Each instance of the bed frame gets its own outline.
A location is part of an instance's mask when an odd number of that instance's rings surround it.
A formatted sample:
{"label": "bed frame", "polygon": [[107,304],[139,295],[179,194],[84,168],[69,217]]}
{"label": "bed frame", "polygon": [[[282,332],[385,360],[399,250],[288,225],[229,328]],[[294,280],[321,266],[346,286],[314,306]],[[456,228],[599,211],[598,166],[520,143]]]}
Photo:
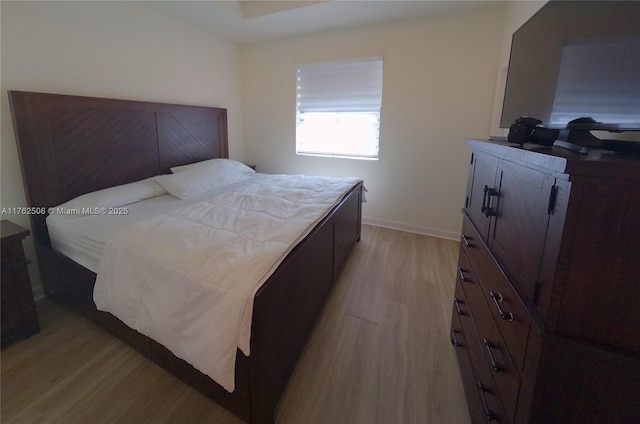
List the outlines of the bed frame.
{"label": "bed frame", "polygon": [[[52,250],[46,225],[46,213],[36,213],[31,216],[32,229],[45,294],[80,311],[152,360],[245,421],[251,423],[273,423],[275,407],[339,271],[356,241],[360,239],[361,215],[361,184],[357,184],[342,200],[286,258],[256,294],[251,332],[251,354],[248,358],[238,349],[235,372],[236,390],[231,393],[153,340],[129,328],[112,315],[96,310],[92,296],[96,274]],[[226,109],[11,91],[9,97],[28,205],[35,208],[53,207],[85,193],[170,172],[169,168],[211,158],[228,158]]]}

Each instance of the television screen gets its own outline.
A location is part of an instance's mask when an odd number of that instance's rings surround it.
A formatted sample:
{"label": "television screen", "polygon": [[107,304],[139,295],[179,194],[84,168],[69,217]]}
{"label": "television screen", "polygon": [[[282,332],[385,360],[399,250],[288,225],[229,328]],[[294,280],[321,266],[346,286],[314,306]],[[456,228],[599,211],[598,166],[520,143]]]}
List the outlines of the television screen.
{"label": "television screen", "polygon": [[592,1],[551,1],[544,6],[513,35],[512,44],[500,127],[507,128],[520,116],[529,116],[541,120],[543,126],[551,128],[565,128],[573,119],[589,117],[598,122],[590,125],[593,129],[616,130],[640,130],[640,2]]}

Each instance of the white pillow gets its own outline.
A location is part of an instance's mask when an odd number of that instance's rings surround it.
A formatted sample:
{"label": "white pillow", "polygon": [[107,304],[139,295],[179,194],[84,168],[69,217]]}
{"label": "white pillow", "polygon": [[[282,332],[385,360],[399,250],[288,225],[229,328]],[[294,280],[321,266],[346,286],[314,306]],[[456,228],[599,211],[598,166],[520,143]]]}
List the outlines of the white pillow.
{"label": "white pillow", "polygon": [[181,199],[185,199],[217,188],[249,178],[251,173],[247,172],[240,168],[239,170],[232,166],[230,167],[219,162],[211,163],[192,167],[173,174],[163,175],[155,177],[156,182],[166,189],[169,193]]}
{"label": "white pillow", "polygon": [[178,166],[170,168],[173,173],[183,172],[189,170],[203,166],[217,166],[222,168],[226,171],[234,171],[240,173],[246,173],[250,174],[255,172],[253,169],[242,163],[234,160],[221,158],[217,158],[193,163],[186,165]]}
{"label": "white pillow", "polygon": [[66,210],[71,209],[78,210],[78,213],[73,215],[83,215],[83,209],[88,215],[90,209],[109,207],[117,207],[130,204],[147,199],[167,194],[167,191],[155,181],[155,176],[147,179],[135,182],[100,190],[82,195],[51,209],[53,214],[58,208]]}

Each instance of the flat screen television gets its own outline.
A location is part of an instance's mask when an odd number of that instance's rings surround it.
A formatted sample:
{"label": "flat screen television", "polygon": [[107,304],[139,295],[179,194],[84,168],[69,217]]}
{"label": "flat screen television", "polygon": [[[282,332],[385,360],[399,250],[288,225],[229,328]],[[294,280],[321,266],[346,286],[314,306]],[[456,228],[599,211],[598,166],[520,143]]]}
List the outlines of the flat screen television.
{"label": "flat screen television", "polygon": [[581,129],[617,131],[640,131],[640,1],[549,1],[518,30],[513,35],[500,127],[507,128],[521,115],[540,119],[543,127],[565,129],[569,122],[578,118],[591,118],[597,122],[582,123]]}

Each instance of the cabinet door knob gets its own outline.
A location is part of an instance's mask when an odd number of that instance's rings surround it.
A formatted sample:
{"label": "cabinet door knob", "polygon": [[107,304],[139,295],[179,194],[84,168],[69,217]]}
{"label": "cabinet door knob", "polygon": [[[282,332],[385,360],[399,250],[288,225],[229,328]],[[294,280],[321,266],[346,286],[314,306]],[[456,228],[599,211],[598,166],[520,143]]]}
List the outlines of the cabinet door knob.
{"label": "cabinet door knob", "polygon": [[490,207],[491,199],[492,196],[499,197],[499,192],[493,188],[489,188],[486,184],[484,190],[483,200],[481,208],[481,212],[487,217],[496,216],[497,214],[494,209]]}
{"label": "cabinet door knob", "polygon": [[462,236],[462,240],[465,246],[469,248],[470,248],[474,247],[472,243],[470,241],[470,237],[467,236],[463,234]]}
{"label": "cabinet door knob", "polygon": [[487,193],[489,189],[490,188],[486,185],[484,186],[483,195],[483,199],[481,207],[481,212],[483,213],[485,212],[487,208],[486,204],[487,200]]}

